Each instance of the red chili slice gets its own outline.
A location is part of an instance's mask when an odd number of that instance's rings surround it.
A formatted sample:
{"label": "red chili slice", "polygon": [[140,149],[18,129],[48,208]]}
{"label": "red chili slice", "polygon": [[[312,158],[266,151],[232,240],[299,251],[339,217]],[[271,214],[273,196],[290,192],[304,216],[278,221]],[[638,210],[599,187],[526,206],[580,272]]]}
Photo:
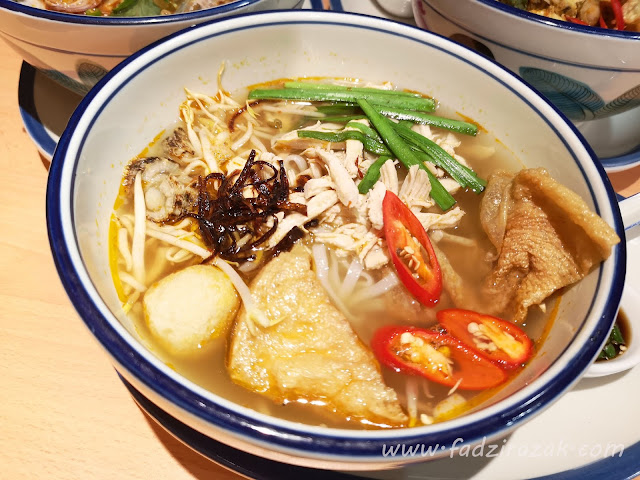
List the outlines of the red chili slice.
{"label": "red chili slice", "polygon": [[449,335],[431,330],[407,326],[385,326],[375,332],[371,344],[374,353],[380,362],[395,371],[413,375],[418,375],[451,388],[457,384],[460,390],[481,390],[497,386],[505,381],[507,377],[506,372],[483,356],[477,354],[457,339]]}
{"label": "red chili slice", "polygon": [[432,307],[438,302],[442,288],[442,283],[440,267],[428,236],[424,228],[420,222],[407,206],[392,192],[387,191],[383,201],[383,213],[384,231],[390,255],[400,280],[414,297],[425,306]]}
{"label": "red chili slice", "polygon": [[608,29],[608,26],[602,15],[600,15],[599,20],[599,25],[601,28]]}
{"label": "red chili slice", "polygon": [[615,18],[616,22],[616,30],[625,30],[626,27],[623,14],[622,7],[620,0],[611,0],[611,6],[614,13]]}
{"label": "red chili slice", "polygon": [[440,324],[446,329],[448,333],[457,338],[476,352],[485,356],[490,360],[506,368],[514,368],[522,365],[531,357],[533,350],[532,342],[525,332],[516,325],[510,322],[488,315],[482,314],[472,311],[460,309],[447,309],[437,312],[436,316]]}

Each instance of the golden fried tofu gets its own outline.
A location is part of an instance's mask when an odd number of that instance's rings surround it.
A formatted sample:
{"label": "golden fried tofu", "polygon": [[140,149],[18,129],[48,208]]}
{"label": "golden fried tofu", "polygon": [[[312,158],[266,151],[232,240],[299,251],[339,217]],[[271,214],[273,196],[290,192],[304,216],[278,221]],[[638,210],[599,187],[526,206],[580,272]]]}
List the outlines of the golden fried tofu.
{"label": "golden fried tofu", "polygon": [[351,420],[368,422],[379,425],[399,426],[407,424],[407,417],[400,407],[395,391],[384,384],[378,365],[372,354],[360,340],[343,314],[333,306],[311,268],[311,256],[304,247],[296,247],[291,252],[282,254],[264,267],[251,286],[252,294],[271,322],[279,322],[265,329],[251,322],[243,308],[235,324],[228,353],[228,371],[234,382],[250,390],[266,396],[279,403],[290,401],[309,403]]}
{"label": "golden fried tofu", "polygon": [[514,321],[523,321],[530,306],[539,304],[557,290],[580,280],[593,268],[609,256],[613,246],[620,241],[615,231],[590,209],[578,195],[556,181],[542,168],[523,170],[514,176],[499,171],[490,176],[481,208],[481,219],[483,227],[498,251],[498,259],[484,286],[485,298],[491,298],[491,305],[486,308],[492,313],[510,312]]}

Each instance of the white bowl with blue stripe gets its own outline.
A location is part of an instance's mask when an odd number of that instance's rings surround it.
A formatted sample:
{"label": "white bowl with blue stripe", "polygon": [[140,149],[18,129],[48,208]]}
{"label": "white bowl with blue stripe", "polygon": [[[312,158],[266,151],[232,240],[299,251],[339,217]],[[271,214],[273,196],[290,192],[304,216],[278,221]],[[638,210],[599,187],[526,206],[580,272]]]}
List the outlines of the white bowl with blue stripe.
{"label": "white bowl with blue stripe", "polygon": [[613,171],[629,168],[640,163],[640,36],[640,32],[602,29],[552,19],[515,8],[495,0],[413,0],[414,15],[417,25],[465,44],[492,58],[521,76],[544,94],[575,123],[596,152],[607,169]]}
{"label": "white bowl with blue stripe", "polygon": [[[174,121],[186,87],[195,91],[212,89],[221,61],[229,62],[223,83],[228,90],[281,77],[318,76],[353,77],[392,82],[402,87],[424,92],[480,123],[530,167],[545,166],[553,176],[574,190],[623,237],[624,233],[616,198],[602,167],[577,131],[555,108],[508,70],[464,47],[417,28],[377,18],[331,12],[293,11],[252,14],[197,26],[171,36],[139,52],[115,68],[82,101],[61,138],[52,162],[47,193],[47,216],[51,248],[62,281],[81,318],[111,358],[118,372],[149,400],[186,425],[225,444],[273,460],[317,468],[359,470],[381,469],[448,455],[452,449],[502,437],[548,407],[576,382],[597,356],[614,320],[624,284],[626,253],[624,242],[615,247],[610,257],[579,284],[566,292],[548,337],[529,366],[483,408],[453,420],[420,428],[374,431],[343,430],[283,421],[233,403],[186,380],[144,348],[126,318],[112,283],[107,249],[109,220],[124,166],[147,145],[149,140]],[[413,455],[407,455],[407,448],[418,446]]]}
{"label": "white bowl with blue stripe", "polygon": [[209,9],[177,14],[151,17],[98,17],[81,14],[74,14],[42,9],[14,0],[0,0],[0,36],[29,63],[62,85],[83,96],[113,67],[137,50],[167,35],[192,25],[237,14],[276,9],[301,8],[303,0],[238,0]]}

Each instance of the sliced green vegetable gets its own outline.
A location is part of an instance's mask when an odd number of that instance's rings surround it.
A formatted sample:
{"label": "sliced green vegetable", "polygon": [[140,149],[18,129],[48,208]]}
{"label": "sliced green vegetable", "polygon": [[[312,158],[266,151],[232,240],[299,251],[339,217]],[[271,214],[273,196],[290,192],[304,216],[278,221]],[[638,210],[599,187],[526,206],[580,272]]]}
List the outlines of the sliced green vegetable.
{"label": "sliced green vegetable", "polygon": [[369,168],[366,173],[364,177],[358,185],[358,189],[361,194],[366,194],[380,178],[380,168],[392,157],[386,156],[380,156]]}
{"label": "sliced green vegetable", "polygon": [[338,89],[298,88],[284,88],[282,89],[257,89],[250,92],[249,99],[272,99],[287,100],[310,101],[324,101],[353,102],[360,99],[364,99],[375,105],[387,107],[391,107],[410,110],[417,110],[426,112],[433,111],[435,107],[435,102],[428,98],[380,93],[385,91],[370,89],[363,91],[357,89],[345,90]]}
{"label": "sliced green vegetable", "polygon": [[456,202],[449,192],[441,185],[439,181],[428,169],[411,148],[400,136],[394,128],[394,123],[390,120],[378,112],[367,100],[359,99],[358,103],[382,138],[384,142],[398,160],[408,169],[413,165],[417,165],[427,172],[432,187],[430,194],[438,206],[443,210],[447,210],[453,206]]}
{"label": "sliced green vegetable", "polygon": [[316,106],[317,112],[323,113],[327,115],[349,115],[362,114],[361,109],[357,105],[349,103],[335,103],[333,104]]}
{"label": "sliced green vegetable", "polygon": [[330,116],[318,118],[319,117],[313,117],[313,120],[320,120],[327,123],[345,123],[360,119],[367,118],[364,114],[360,114],[358,115],[348,115]]}
{"label": "sliced green vegetable", "polygon": [[443,169],[463,187],[472,189],[475,193],[481,193],[486,185],[485,181],[481,179],[471,170],[462,165],[437,144],[431,140],[403,125],[393,123],[393,127],[400,137],[424,152],[431,157],[431,162]]}
{"label": "sliced green vegetable", "polygon": [[352,121],[346,124],[344,128],[352,128],[356,129],[360,131],[367,136],[374,139],[379,142],[383,143],[382,139],[376,130],[375,130],[369,126],[359,122]]}
{"label": "sliced green vegetable", "polygon": [[294,81],[285,82],[284,87],[287,88],[310,89],[323,90],[336,90],[369,93],[377,93],[410,97],[421,98],[425,98],[421,94],[410,92],[395,90],[389,90],[374,88],[350,86],[331,84]]}
{"label": "sliced green vegetable", "polygon": [[433,126],[468,135],[475,136],[478,131],[477,125],[468,122],[431,115],[426,113],[410,111],[392,108],[384,108],[379,110],[383,115],[400,120],[407,120],[415,123]]}
{"label": "sliced green vegetable", "polygon": [[125,0],[115,8],[114,8],[111,14],[113,16],[139,17],[154,16],[159,16],[161,12],[161,8],[155,4],[153,0]]}
{"label": "sliced green vegetable", "polygon": [[626,346],[626,342],[622,334],[620,327],[616,321],[605,346],[601,351],[598,357],[598,360],[609,360],[614,358],[618,356],[621,352],[621,347]]}
{"label": "sliced green vegetable", "polygon": [[380,155],[390,155],[391,153],[383,143],[365,135],[362,132],[354,130],[344,130],[336,133],[315,131],[311,130],[298,130],[298,137],[303,138],[311,138],[324,141],[336,143],[343,142],[349,139],[353,140],[357,140],[363,143],[365,149],[372,153]]}

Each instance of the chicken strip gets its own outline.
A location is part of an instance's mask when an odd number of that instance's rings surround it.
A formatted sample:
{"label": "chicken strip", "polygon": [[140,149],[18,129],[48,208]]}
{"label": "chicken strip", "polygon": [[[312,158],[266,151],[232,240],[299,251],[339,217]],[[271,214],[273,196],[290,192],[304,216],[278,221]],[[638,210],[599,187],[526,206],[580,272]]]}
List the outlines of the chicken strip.
{"label": "chicken strip", "polygon": [[383,426],[401,426],[407,424],[407,417],[400,407],[395,391],[384,384],[377,362],[352,329],[348,321],[331,303],[311,268],[311,256],[304,247],[298,246],[290,252],[282,254],[270,262],[258,275],[251,286],[252,294],[269,319],[278,323],[266,329],[251,324],[243,308],[234,327],[228,354],[227,367],[232,380],[241,386],[270,398],[277,403],[300,402],[312,404],[348,419]]}

